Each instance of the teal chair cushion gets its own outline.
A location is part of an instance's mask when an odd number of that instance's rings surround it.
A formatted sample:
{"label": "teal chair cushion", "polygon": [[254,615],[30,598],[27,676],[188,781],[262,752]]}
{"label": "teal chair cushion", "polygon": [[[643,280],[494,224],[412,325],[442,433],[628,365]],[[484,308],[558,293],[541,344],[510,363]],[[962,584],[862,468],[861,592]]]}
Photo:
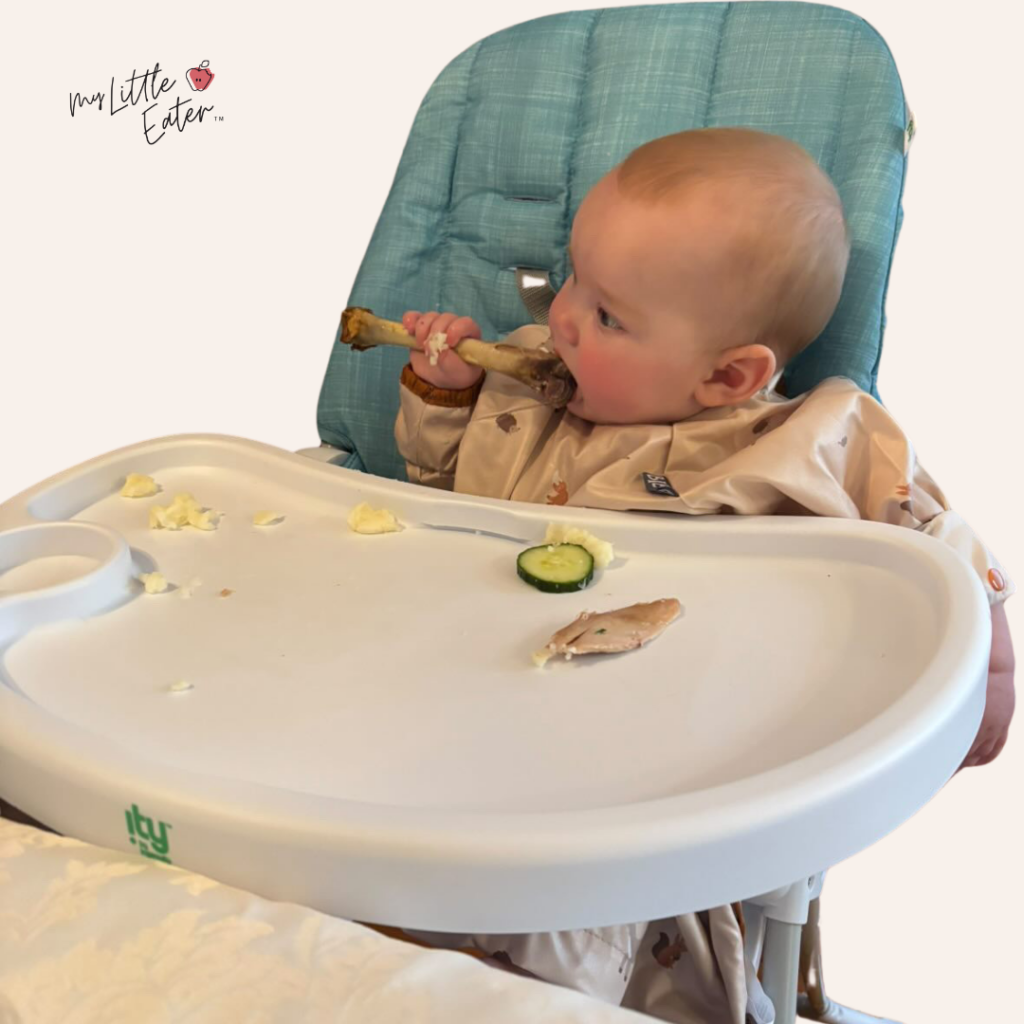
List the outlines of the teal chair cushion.
{"label": "teal chair cushion", "polygon": [[[635,147],[657,136],[697,127],[739,125],[781,134],[803,145],[830,175],[841,194],[852,235],[851,260],[839,308],[823,335],[785,370],[786,393],[797,396],[829,376],[844,375],[875,396],[889,272],[902,217],[907,109],[895,63],[883,39],[862,18],[840,9],[816,4],[743,2],[673,4],[567,13],[529,21],[489,36],[455,58],[436,79],[419,109],[384,208],[347,302],[395,320],[407,309],[448,310],[475,317],[488,339],[498,339],[530,319],[516,290],[515,267],[546,268],[556,289],[566,277],[566,249],[573,215],[589,187]],[[321,440],[354,452],[348,464],[382,476],[406,478],[393,438],[400,370],[408,354],[392,347],[358,353],[338,344],[336,335],[317,410]]]}

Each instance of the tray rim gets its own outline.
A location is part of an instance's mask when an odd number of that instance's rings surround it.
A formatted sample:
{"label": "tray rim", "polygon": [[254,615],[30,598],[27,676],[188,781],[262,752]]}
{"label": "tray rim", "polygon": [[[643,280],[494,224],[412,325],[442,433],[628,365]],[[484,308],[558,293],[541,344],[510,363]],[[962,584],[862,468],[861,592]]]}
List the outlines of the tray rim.
{"label": "tray rim", "polygon": [[[413,849],[417,863],[481,868],[489,864],[579,867],[670,855],[681,850],[711,849],[738,835],[768,835],[803,820],[816,808],[853,808],[867,792],[886,793],[901,775],[916,777],[904,792],[888,793],[886,808],[872,811],[873,824],[836,858],[842,859],[870,844],[914,813],[952,775],[980,720],[990,632],[987,598],[971,568],[943,543],[906,528],[870,522],[802,517],[743,517],[712,515],[687,518],[688,524],[712,535],[847,536],[898,548],[930,563],[944,585],[947,627],[928,668],[910,689],[876,718],[834,744],[770,770],[712,788],[611,807],[555,812],[488,812],[376,805],[283,790],[250,781],[225,780],[149,762],[54,716],[0,684],[0,777],[25,784],[33,777],[51,793],[59,779],[73,779],[79,788],[174,808],[176,819],[253,836],[269,828],[283,841],[389,862]],[[585,526],[644,515],[644,529],[659,533],[678,524],[679,515],[522,505],[511,512],[509,502],[445,492],[318,462],[260,442],[218,434],[182,434],[126,445],[56,474],[0,504],[0,530],[39,521],[30,512],[33,501],[57,486],[141,454],[183,445],[248,452],[269,459],[284,459],[319,477],[356,476],[362,492],[431,499],[469,521],[481,513],[497,511],[536,524],[566,518]],[[50,798],[25,801],[24,811],[59,826]],[[820,859],[829,844],[819,842],[807,856]],[[817,859],[806,868],[818,870],[828,866]],[[131,769],[130,785],[123,780],[126,763]]]}

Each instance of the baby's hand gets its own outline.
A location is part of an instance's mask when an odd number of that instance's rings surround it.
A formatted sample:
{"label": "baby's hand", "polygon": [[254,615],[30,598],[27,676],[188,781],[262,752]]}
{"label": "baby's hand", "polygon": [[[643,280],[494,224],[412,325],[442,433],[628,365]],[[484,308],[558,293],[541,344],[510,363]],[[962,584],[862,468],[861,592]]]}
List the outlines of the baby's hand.
{"label": "baby's hand", "polygon": [[[481,368],[469,365],[452,350],[464,338],[481,338],[481,330],[478,324],[470,318],[447,313],[407,311],[402,318],[402,323],[408,333],[415,337],[420,347],[420,351],[413,350],[410,355],[410,362],[415,373],[423,380],[440,388],[459,390],[475,385],[484,372]],[[445,335],[448,347],[432,354],[430,339],[437,334]]]}
{"label": "baby's hand", "polygon": [[969,752],[960,767],[984,766],[994,760],[1002,750],[1008,738],[1009,725],[1013,715],[1015,703],[1013,672],[990,672],[988,678],[985,710],[980,728]]}
{"label": "baby's hand", "polygon": [[978,734],[960,768],[987,765],[998,756],[1007,740],[1009,727],[1015,709],[1015,689],[1014,684],[1015,658],[1004,605],[998,604],[991,609],[992,627],[992,643],[990,655],[985,708]]}

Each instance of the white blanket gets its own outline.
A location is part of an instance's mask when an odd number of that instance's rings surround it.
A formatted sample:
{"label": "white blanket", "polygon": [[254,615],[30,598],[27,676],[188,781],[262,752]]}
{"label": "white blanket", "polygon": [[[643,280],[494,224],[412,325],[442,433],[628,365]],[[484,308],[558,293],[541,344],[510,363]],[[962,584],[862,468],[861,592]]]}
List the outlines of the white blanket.
{"label": "white blanket", "polygon": [[0,820],[0,1024],[293,1024],[334,1021],[354,1024],[489,1022],[496,1024],[638,1024],[649,1019],[569,990],[495,970],[464,954],[424,949],[382,936],[368,928],[293,904],[272,902],[177,868]]}

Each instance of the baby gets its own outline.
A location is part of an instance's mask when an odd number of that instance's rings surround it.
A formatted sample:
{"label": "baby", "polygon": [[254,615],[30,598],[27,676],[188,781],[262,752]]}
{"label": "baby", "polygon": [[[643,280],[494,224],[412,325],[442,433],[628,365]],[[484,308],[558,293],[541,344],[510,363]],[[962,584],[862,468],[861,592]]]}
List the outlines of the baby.
{"label": "baby", "polygon": [[[1013,709],[1013,653],[1002,602],[1016,590],[1003,569],[948,503],[885,408],[850,381],[833,377],[798,398],[787,399],[772,390],[783,367],[819,336],[836,310],[851,250],[841,201],[829,178],[800,146],[782,137],[737,127],[684,131],[642,145],[597,183],[584,199],[573,222],[569,255],[572,271],[550,308],[548,328],[530,324],[510,334],[506,344],[553,347],[577,380],[576,394],[564,411],[545,406],[522,384],[466,364],[450,349],[428,356],[427,338],[444,331],[450,346],[481,333],[473,319],[448,313],[405,313],[402,324],[421,346],[402,372],[396,438],[412,481],[484,496],[563,505],[705,514],[805,514],[867,519],[915,528],[955,547],[978,572],[991,605],[993,635],[986,709],[980,730],[963,766],[987,763],[1002,750]],[[418,933],[434,945],[473,946],[521,970],[669,1020],[740,1023],[770,1019],[770,1006],[743,951],[743,922],[739,904],[658,922],[536,935],[453,936]]]}

